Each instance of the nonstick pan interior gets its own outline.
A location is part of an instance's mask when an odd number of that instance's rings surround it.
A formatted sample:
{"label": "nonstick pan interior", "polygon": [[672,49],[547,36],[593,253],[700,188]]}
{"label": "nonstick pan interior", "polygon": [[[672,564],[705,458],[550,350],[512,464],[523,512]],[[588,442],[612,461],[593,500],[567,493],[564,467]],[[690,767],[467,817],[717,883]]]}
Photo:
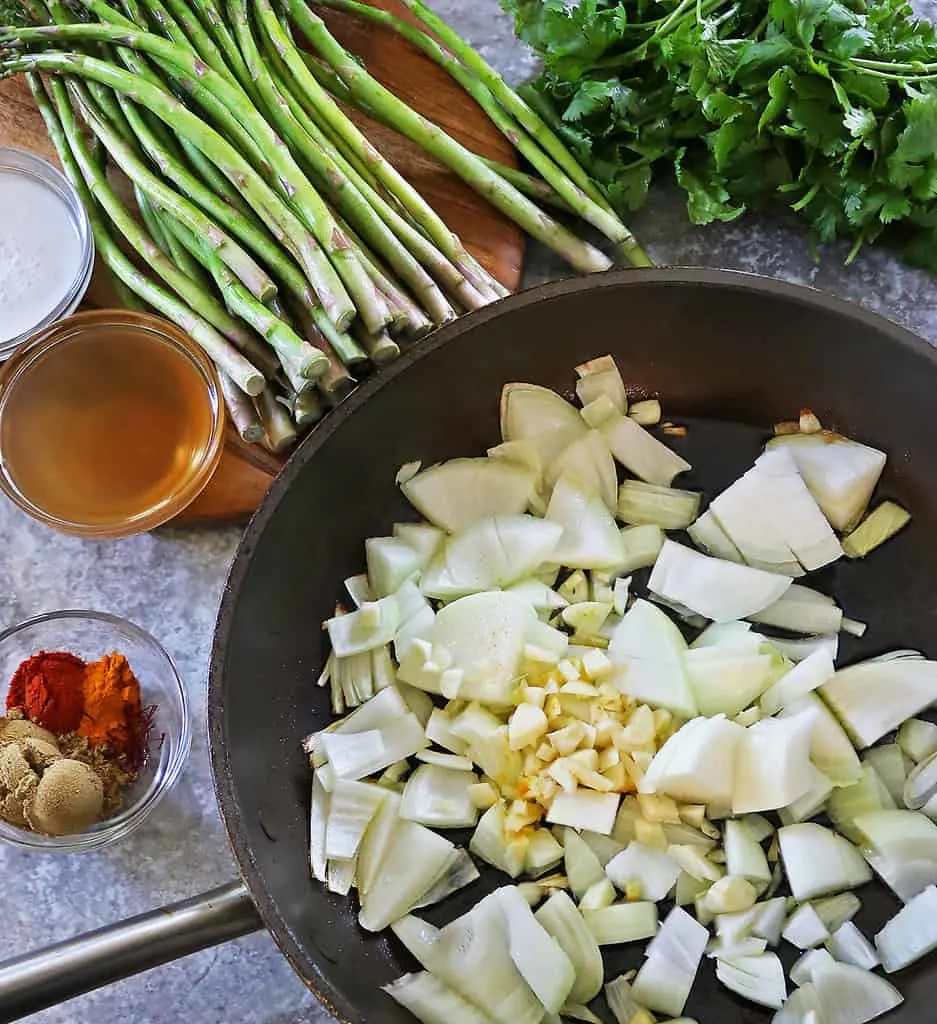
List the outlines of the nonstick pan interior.
{"label": "nonstick pan interior", "polygon": [[[354,901],[332,896],[310,880],[307,851],[309,776],[298,741],[329,721],[327,693],[314,687],[327,651],[319,623],[330,615],[345,578],[364,569],[363,540],[415,515],[398,493],[393,477],[403,462],[482,453],[499,440],[497,407],[501,386],[508,381],[529,381],[570,392],[575,364],[609,351],[615,355],[629,386],[662,396],[666,417],[690,427],[677,445],[695,466],[685,485],[713,494],[749,466],[772,423],[810,406],[825,424],[886,449],[890,458],[883,488],[913,511],[913,526],[865,563],[839,563],[817,582],[853,617],[870,623],[866,637],[842,645],[845,661],[894,647],[915,647],[934,654],[937,617],[937,356],[928,345],[884,320],[810,290],[729,272],[657,271],[614,273],[546,286],[459,321],[358,391],[304,442],[255,517],[240,549],[220,613],[210,685],[210,731],[217,790],[237,858],[264,920],[298,972],[340,1018],[360,1024],[412,1022],[378,987],[417,965],[396,944],[358,929]],[[711,964],[703,962],[686,1013],[706,1024],[768,1021],[771,1013],[741,1002],[716,984]],[[896,979],[907,1001],[890,1019],[905,1023],[931,1019],[937,992],[937,965],[925,962]],[[899,906],[877,882],[859,893],[865,906],[858,922],[871,935]],[[606,952],[606,967],[614,973],[639,965],[644,942]],[[474,888],[428,915],[439,923],[467,909],[484,889]],[[477,887],[507,881],[491,871]]]}

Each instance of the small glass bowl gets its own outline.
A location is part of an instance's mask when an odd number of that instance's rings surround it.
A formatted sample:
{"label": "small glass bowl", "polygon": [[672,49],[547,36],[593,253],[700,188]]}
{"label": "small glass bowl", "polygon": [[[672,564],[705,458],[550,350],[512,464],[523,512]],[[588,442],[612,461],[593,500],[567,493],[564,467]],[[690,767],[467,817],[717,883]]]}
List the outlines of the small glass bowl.
{"label": "small glass bowl", "polygon": [[35,332],[73,313],[84,298],[92,278],[95,261],[95,245],[88,214],[75,189],[60,171],[51,164],[31,153],[10,147],[0,147],[0,174],[11,173],[33,178],[60,197],[71,215],[79,240],[81,255],[76,275],[67,290],[43,318],[32,327],[16,336],[0,342],[0,361],[6,359],[18,346]]}
{"label": "small glass bowl", "polygon": [[191,736],[187,694],[171,657],[151,635],[130,622],[111,614],[81,610],[65,610],[40,615],[0,633],[0,701],[4,710],[9,681],[22,661],[42,651],[68,651],[90,662],[116,650],[125,655],[141,686],[143,706],[156,705],[147,758],[134,784],[125,793],[123,803],[115,813],[78,834],[53,837],[24,830],[0,820],[0,838],[24,849],[58,852],[76,852],[97,849],[115,842],[134,831],[178,780],[191,744]]}
{"label": "small glass bowl", "polygon": [[[120,309],[81,312],[47,327],[29,338],[0,369],[0,490],[30,516],[63,532],[87,538],[108,539],[120,538],[152,530],[174,518],[199,496],[212,478],[223,454],[225,429],[225,409],[218,373],[206,353],[179,328],[167,320],[151,314]],[[204,444],[184,476],[177,480],[174,487],[133,512],[113,519],[89,521],[61,517],[46,509],[20,485],[10,465],[9,453],[4,450],[4,439],[18,427],[11,417],[12,396],[31,371],[59,347],[93,342],[106,332],[118,332],[125,346],[133,345],[135,335],[148,342],[157,340],[176,356],[194,366],[204,385],[204,396],[210,423]],[[93,414],[95,396],[91,394],[85,404]],[[110,387],[120,387],[120,380],[110,379]]]}

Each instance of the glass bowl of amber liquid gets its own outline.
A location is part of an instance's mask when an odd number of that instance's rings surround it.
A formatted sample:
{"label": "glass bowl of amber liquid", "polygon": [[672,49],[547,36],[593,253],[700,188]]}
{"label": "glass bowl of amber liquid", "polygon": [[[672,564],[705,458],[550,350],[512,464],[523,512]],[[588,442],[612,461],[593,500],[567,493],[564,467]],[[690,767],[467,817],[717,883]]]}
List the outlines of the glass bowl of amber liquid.
{"label": "glass bowl of amber liquid", "polygon": [[17,349],[0,372],[0,487],[18,506],[33,517],[64,532],[90,538],[116,538],[147,531],[172,519],[200,495],[218,466],[223,449],[225,416],[220,381],[210,358],[182,331],[161,317],[125,310],[101,310],[77,314],[39,331]]}
{"label": "glass bowl of amber liquid", "polygon": [[87,610],[62,610],[38,616],[0,633],[0,714],[5,706],[10,681],[21,662],[41,652],[67,651],[90,663],[114,651],[124,655],[140,684],[143,706],[153,708],[144,761],[133,783],[123,791],[120,805],[106,817],[79,833],[52,836],[21,829],[0,819],[0,839],[26,849],[56,852],[75,852],[97,849],[122,839],[140,826],[178,781],[191,745],[191,732],[188,700],[184,686],[170,655],[150,634],[134,624],[115,615]]}

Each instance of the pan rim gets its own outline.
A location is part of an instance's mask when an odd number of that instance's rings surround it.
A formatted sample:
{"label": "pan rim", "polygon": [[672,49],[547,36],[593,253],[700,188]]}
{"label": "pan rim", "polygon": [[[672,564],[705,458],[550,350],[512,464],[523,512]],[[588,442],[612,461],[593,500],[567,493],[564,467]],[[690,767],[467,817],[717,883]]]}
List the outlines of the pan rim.
{"label": "pan rim", "polygon": [[[223,590],[211,647],[207,696],[209,752],[214,790],[222,822],[242,880],[248,889],[264,925],[301,980],[339,1021],[347,1021],[348,999],[336,990],[295,940],[290,927],[266,889],[235,794],[230,757],[224,739],[223,706],[224,668],[237,599],[251,560],[251,554],[292,483],[305,466],[355,411],[416,364],[466,331],[534,304],[559,300],[571,294],[595,290],[640,287],[647,284],[703,285],[783,299],[868,325],[913,354],[937,364],[937,346],[885,316],[812,286],[743,271],[707,268],[670,266],[644,269],[627,268],[549,282],[514,294],[447,324],[371,376],[309,433],[283,468],[248,523],[234,555]],[[305,973],[310,963],[315,974],[313,979]]]}

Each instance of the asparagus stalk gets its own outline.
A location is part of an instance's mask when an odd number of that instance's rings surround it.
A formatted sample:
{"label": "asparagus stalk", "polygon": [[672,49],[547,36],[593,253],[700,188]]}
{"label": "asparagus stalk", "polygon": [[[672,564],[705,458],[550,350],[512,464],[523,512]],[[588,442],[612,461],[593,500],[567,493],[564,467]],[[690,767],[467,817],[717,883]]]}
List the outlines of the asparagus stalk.
{"label": "asparagus stalk", "polygon": [[257,443],[263,441],[265,436],[265,431],[253,403],[226,373],[220,371],[219,376],[223,396],[228,413],[240,437],[245,441],[251,443]]}
{"label": "asparagus stalk", "polygon": [[153,19],[167,37],[175,42],[188,48],[215,71],[226,79],[233,85],[241,90],[241,84],[232,71],[214,40],[186,3],[182,0],[167,0],[165,5],[158,0],[141,0]]}
{"label": "asparagus stalk", "polygon": [[439,250],[457,266],[478,290],[484,293],[488,283],[466,267],[468,255],[460,241],[413,186],[392,166],[349,119],[325,89],[321,86],[307,66],[302,56],[280,24],[268,1],[260,0],[255,7],[261,29],[295,81],[298,92],[306,97],[316,113],[316,119],[331,129],[359,159],[369,167],[380,182],[413,216]]}
{"label": "asparagus stalk", "polygon": [[596,204],[612,213],[608,202],[589,175],[568,151],[563,142],[526,102],[511,89],[499,74],[440,17],[421,0],[403,0],[404,5],[441,40],[464,65],[477,76],[499,102],[537,141],[541,147]]}
{"label": "asparagus stalk", "polygon": [[206,267],[224,296],[230,310],[256,330],[278,354],[294,388],[302,389],[304,379],[313,379],[328,369],[328,361],[324,354],[302,339],[284,322],[248,292],[202,240],[180,222],[168,219],[167,223],[187,250]]}
{"label": "asparagus stalk", "polygon": [[[315,344],[325,355],[330,363],[327,370],[317,379],[316,384],[324,394],[341,398],[352,390],[356,382],[328,340],[319,330],[306,307],[293,303],[291,308],[297,322],[308,338],[313,339]],[[366,355],[362,350],[361,355],[362,362],[366,359]]]}
{"label": "asparagus stalk", "polygon": [[111,235],[108,226],[86,184],[72,152],[68,136],[78,136],[78,129],[62,83],[56,80],[51,83],[55,104],[53,108],[38,75],[28,75],[28,82],[66,173],[88,212],[98,252],[106,264],[130,290],[189,334],[224,371],[248,394],[257,394],[264,386],[264,377],[208,323],[142,272],[125,256]]}
{"label": "asparagus stalk", "polygon": [[[486,166],[477,156],[447,135],[442,129],[411,109],[369,75],[333,37],[321,19],[311,11],[303,0],[286,0],[291,16],[318,52],[339,74],[355,96],[359,96],[393,122],[395,127],[455,171],[471,186],[528,233],[559,253],[575,268],[584,272],[602,271],[611,266],[611,261],[599,250],[575,236]],[[261,18],[269,8],[268,0],[257,0]]]}
{"label": "asparagus stalk", "polygon": [[36,53],[9,59],[0,64],[0,78],[18,72],[45,71],[95,80],[109,86],[150,110],[179,134],[187,137],[215,162],[259,214],[280,231],[298,259],[330,317],[339,329],[344,329],[355,317],[355,308],[331,266],[309,232],[240,154],[217,132],[160,88],[111,64],[78,54]]}
{"label": "asparagus stalk", "polygon": [[322,418],[325,412],[320,397],[313,391],[307,391],[303,393],[287,396],[278,396],[278,400],[289,412],[297,426],[301,430],[306,429]]}
{"label": "asparagus stalk", "polygon": [[[468,310],[479,308],[488,301],[440,251],[432,242],[400,214],[379,192],[372,182],[338,148],[329,134],[316,123],[313,112],[300,95],[294,94],[289,84],[276,68],[280,57],[267,46],[266,51],[271,77],[279,93],[287,103],[289,113],[324,156],[331,160],[367,201],[405,247],[428,271],[434,279]],[[449,311],[441,309],[442,318],[436,317],[430,304],[424,302],[425,307],[439,324],[450,318]]]}
{"label": "asparagus stalk", "polygon": [[290,416],[286,409],[279,403],[272,389],[268,387],[255,397],[255,407],[264,427],[265,433],[265,443],[270,450],[278,454],[283,452],[293,445],[297,438],[297,433]]}
{"label": "asparagus stalk", "polygon": [[318,146],[293,117],[286,101],[279,92],[265,65],[250,27],[246,0],[229,0],[228,9],[240,47],[271,120],[314,176],[314,180],[329,196],[343,214],[390,265],[428,311],[433,319],[440,323],[452,318],[454,313],[432,278],[404,246],[326,150]]}
{"label": "asparagus stalk", "polygon": [[254,96],[252,80],[245,61],[228,27],[223,13],[213,0],[198,0],[197,5],[209,33],[223,53],[228,65],[243,88],[250,95]]}
{"label": "asparagus stalk", "polygon": [[[147,195],[138,185],[134,185],[134,193],[137,205],[144,222],[154,240],[167,255],[171,257],[181,271],[194,281],[205,291],[212,291],[213,285],[202,267],[181,244],[172,232],[167,230],[161,219],[160,214]],[[245,331],[246,335],[250,336],[250,332]],[[95,135],[95,140],[99,141]]]}
{"label": "asparagus stalk", "polygon": [[360,326],[356,326],[355,331],[357,336],[375,365],[383,365],[396,359],[400,353],[400,348],[387,331],[382,331],[375,334],[369,333]]}

